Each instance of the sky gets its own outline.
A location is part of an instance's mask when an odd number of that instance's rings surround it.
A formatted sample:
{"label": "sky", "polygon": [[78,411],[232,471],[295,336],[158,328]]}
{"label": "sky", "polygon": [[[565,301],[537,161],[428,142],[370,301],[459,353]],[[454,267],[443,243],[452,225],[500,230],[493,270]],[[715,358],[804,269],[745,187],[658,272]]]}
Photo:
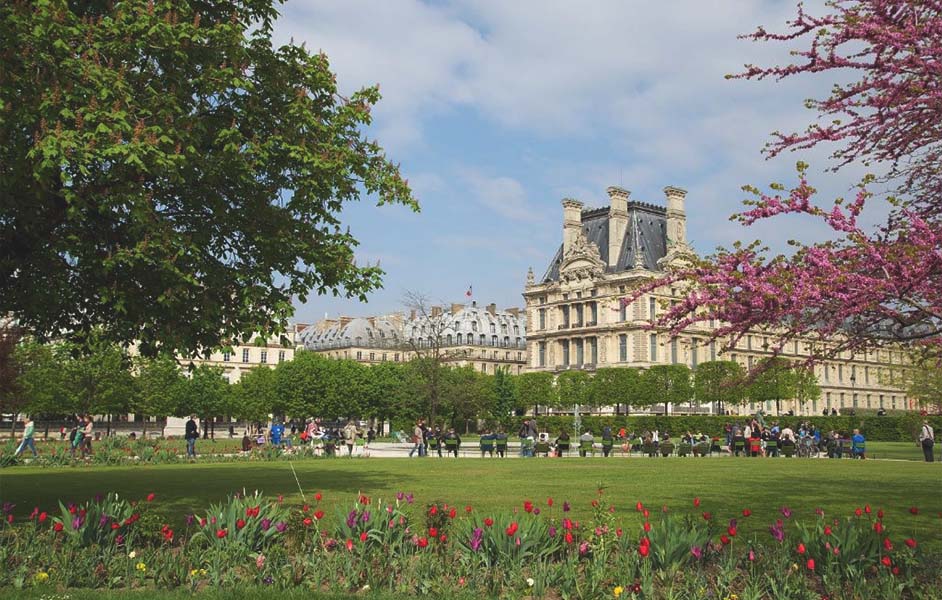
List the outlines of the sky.
{"label": "sky", "polygon": [[[795,162],[810,162],[812,182],[826,200],[847,194],[866,171],[850,167],[830,174],[827,149],[766,160],[761,151],[773,131],[800,131],[816,116],[804,107],[804,98],[825,96],[834,80],[817,76],[779,82],[728,80],[723,76],[740,71],[745,63],[768,65],[786,62],[793,46],[761,44],[736,38],[761,26],[780,32],[795,12],[795,1],[709,0],[553,2],[547,1],[288,0],[275,27],[276,43],[293,41],[327,53],[343,93],[378,83],[383,97],[373,112],[374,122],[366,134],[378,140],[392,160],[399,163],[421,206],[420,214],[400,206],[377,207],[370,197],[346,206],[341,218],[361,244],[356,250],[358,262],[379,263],[385,272],[383,288],[371,294],[367,303],[332,297],[314,297],[297,306],[295,321],[304,322],[341,315],[362,316],[402,310],[406,291],[422,293],[434,302],[463,302],[470,286],[478,304],[496,303],[500,308],[523,305],[522,293],[528,268],[541,277],[563,237],[561,198],[574,197],[589,207],[607,206],[606,188],[614,184],[630,190],[632,199],[663,205],[665,185],[687,189],[687,239],[703,255],[739,240],[761,240],[776,251],[786,251],[788,240],[817,241],[828,235],[818,223],[793,216],[745,228],[728,220],[742,205],[744,184],[795,183]],[[821,1],[805,2],[808,12],[820,12]]]}

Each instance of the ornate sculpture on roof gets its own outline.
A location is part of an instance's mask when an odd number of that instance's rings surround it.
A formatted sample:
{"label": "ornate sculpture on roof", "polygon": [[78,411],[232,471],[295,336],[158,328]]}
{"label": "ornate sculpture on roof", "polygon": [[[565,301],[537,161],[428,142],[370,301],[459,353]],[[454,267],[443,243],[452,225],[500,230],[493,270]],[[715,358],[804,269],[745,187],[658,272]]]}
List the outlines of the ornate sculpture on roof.
{"label": "ornate sculpture on roof", "polygon": [[576,281],[584,279],[590,279],[602,275],[605,265],[601,258],[598,246],[592,242],[588,241],[583,230],[579,228],[570,246],[566,248],[560,270],[561,279],[567,281]]}
{"label": "ornate sculpture on roof", "polygon": [[535,281],[535,278],[533,270],[531,265],[528,270],[526,281],[526,286],[530,286],[534,285]]}

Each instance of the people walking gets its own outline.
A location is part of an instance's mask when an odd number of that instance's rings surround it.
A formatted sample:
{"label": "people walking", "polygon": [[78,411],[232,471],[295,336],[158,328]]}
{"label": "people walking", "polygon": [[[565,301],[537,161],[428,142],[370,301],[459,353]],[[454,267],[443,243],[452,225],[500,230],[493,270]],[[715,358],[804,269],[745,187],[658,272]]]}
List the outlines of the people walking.
{"label": "people walking", "polygon": [[408,454],[410,458],[417,452],[419,457],[424,455],[423,449],[424,439],[424,434],[421,421],[417,421],[414,427],[412,437],[413,447]]}
{"label": "people walking", "polygon": [[38,456],[34,441],[34,434],[35,426],[33,421],[28,415],[24,421],[24,429],[21,442],[14,454],[14,456],[19,456],[26,448],[30,449],[34,457]]}
{"label": "people walking", "polygon": [[195,415],[191,415],[185,425],[185,433],[184,437],[186,441],[186,447],[187,457],[195,459],[196,455],[195,445],[200,435]]}
{"label": "people walking", "polygon": [[928,420],[924,420],[922,426],[919,439],[924,453],[925,461],[930,462],[934,461],[933,449],[934,445],[934,431]]}
{"label": "people walking", "polygon": [[351,419],[343,429],[343,435],[348,451],[348,456],[352,456],[353,450],[358,432],[357,428]]}

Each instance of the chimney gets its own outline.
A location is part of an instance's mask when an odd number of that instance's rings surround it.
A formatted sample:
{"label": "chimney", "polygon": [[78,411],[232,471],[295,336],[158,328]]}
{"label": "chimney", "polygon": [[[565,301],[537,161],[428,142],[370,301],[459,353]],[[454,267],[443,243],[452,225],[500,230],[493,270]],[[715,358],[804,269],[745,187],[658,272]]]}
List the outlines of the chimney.
{"label": "chimney", "polygon": [[687,246],[686,231],[685,198],[687,193],[686,190],[669,186],[664,188],[667,205],[667,239],[668,248],[676,245]]}
{"label": "chimney", "polygon": [[628,221],[628,215],[627,208],[630,192],[620,187],[613,186],[606,188],[610,199],[609,221],[608,225],[609,231],[608,264],[611,268],[616,266],[619,258],[619,254],[627,231]]}
{"label": "chimney", "polygon": [[413,321],[416,319],[416,314],[417,314],[415,309],[412,309],[410,312],[410,320]]}
{"label": "chimney", "polygon": [[438,306],[432,306],[431,309],[431,318],[436,318],[442,315],[443,311],[442,307]]}
{"label": "chimney", "polygon": [[510,314],[514,317],[516,317],[519,315],[520,309],[516,307],[512,307],[510,308],[506,308],[505,311],[506,312]]}
{"label": "chimney", "polygon": [[486,308],[487,312],[494,316],[496,315],[496,303],[492,303],[486,306]]}
{"label": "chimney", "polygon": [[562,205],[564,210],[563,237],[563,255],[567,253],[577,237],[581,229],[581,212],[584,205],[577,200],[569,198],[562,199]]}
{"label": "chimney", "polygon": [[464,307],[464,305],[462,304],[456,303],[452,303],[451,306],[451,314],[454,315],[461,311]]}

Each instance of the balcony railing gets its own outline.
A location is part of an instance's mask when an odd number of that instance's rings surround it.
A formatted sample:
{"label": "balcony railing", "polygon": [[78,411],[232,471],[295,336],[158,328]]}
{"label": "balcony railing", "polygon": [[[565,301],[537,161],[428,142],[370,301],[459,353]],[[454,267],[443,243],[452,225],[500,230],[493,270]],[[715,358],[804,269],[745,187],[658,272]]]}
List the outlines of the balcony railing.
{"label": "balcony railing", "polygon": [[[304,349],[316,351],[355,348],[374,349],[383,349],[396,351],[407,352],[413,349],[413,345],[407,341],[380,338],[365,340],[343,340],[327,342],[319,342],[304,345]],[[489,340],[482,343],[478,340],[465,340],[459,343],[454,340],[450,343],[443,341],[437,345],[441,348],[450,348],[471,346],[481,348],[496,348],[522,350],[526,350],[526,341],[518,343],[514,341],[509,342],[499,341],[495,343]],[[415,344],[420,348],[432,348],[433,344],[424,340],[421,344]]]}
{"label": "balcony railing", "polygon": [[570,326],[567,322],[566,324],[562,324],[558,325],[558,330],[562,330],[569,329]]}

